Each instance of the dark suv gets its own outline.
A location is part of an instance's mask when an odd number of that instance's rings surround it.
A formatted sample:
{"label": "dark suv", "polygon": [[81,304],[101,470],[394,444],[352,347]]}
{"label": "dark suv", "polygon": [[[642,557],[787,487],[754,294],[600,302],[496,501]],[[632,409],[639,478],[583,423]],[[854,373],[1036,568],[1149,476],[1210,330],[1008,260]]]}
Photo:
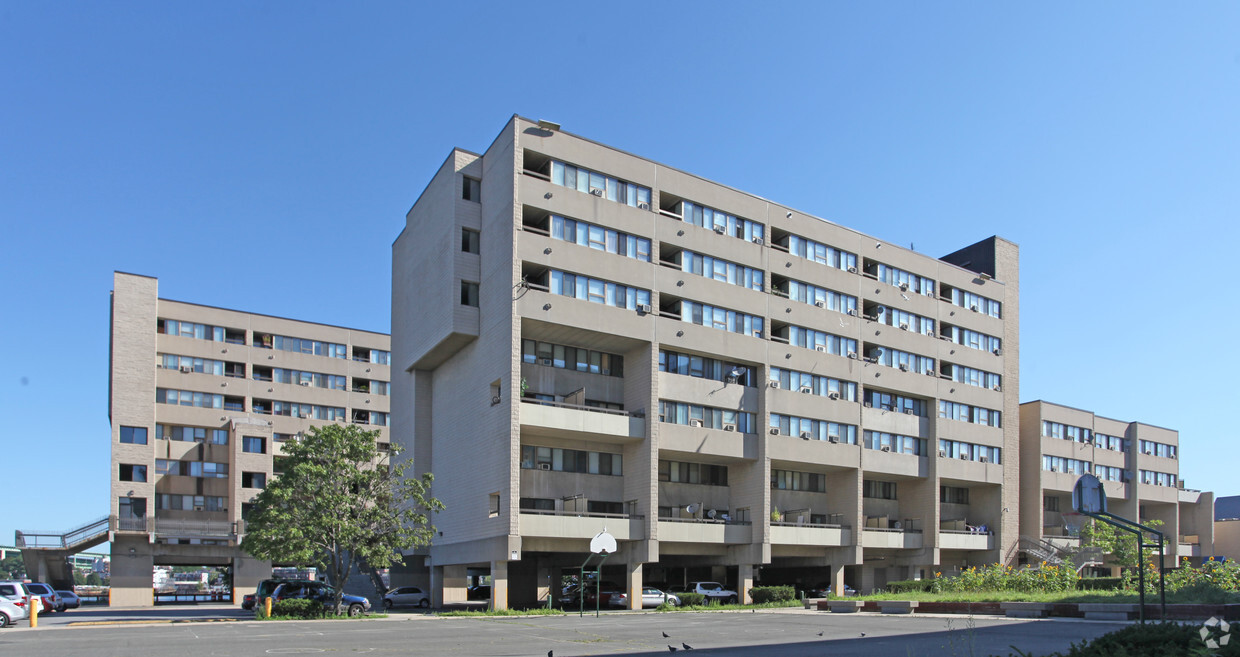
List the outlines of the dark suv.
{"label": "dark suv", "polygon": [[270,597],[274,591],[280,584],[300,582],[304,582],[307,580],[273,579],[261,580],[254,594],[244,594],[241,606],[245,610],[252,610],[260,599]]}

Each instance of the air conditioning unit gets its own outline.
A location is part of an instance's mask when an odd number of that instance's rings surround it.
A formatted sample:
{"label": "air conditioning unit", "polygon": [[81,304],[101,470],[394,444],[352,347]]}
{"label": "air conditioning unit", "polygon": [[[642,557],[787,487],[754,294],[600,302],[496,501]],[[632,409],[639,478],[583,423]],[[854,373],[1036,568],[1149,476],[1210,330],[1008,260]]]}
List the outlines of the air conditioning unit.
{"label": "air conditioning unit", "polygon": [[812,387],[808,385],[803,385],[799,387],[799,392],[807,394],[812,392]]}
{"label": "air conditioning unit", "polygon": [[779,435],[780,433],[780,429],[775,427],[769,429],[769,433],[772,435]]}
{"label": "air conditioning unit", "polygon": [[780,387],[780,382],[777,380],[773,380],[768,382],[768,386],[771,388],[775,389],[779,389]]}
{"label": "air conditioning unit", "polygon": [[909,287],[908,283],[904,282],[901,282],[898,287],[902,291],[908,291]]}
{"label": "air conditioning unit", "polygon": [[932,338],[936,337],[936,335],[935,331],[931,330],[926,332],[927,336]]}
{"label": "air conditioning unit", "polygon": [[1001,386],[998,384],[996,384],[991,388],[995,391],[1001,391]]}
{"label": "air conditioning unit", "polygon": [[800,437],[804,439],[809,439],[813,436],[812,435],[809,431],[803,431],[800,433]]}
{"label": "air conditioning unit", "polygon": [[833,400],[837,400],[841,397],[840,396],[838,392],[829,392],[828,394],[828,398]]}
{"label": "air conditioning unit", "polygon": [[299,385],[304,387],[308,387],[312,384],[308,381],[299,381]]}
{"label": "air conditioning unit", "polygon": [[838,444],[840,440],[838,436],[833,435],[829,435],[831,436],[828,436],[828,442],[834,444]]}
{"label": "air conditioning unit", "polygon": [[899,329],[907,331],[909,328],[909,324],[905,323],[901,323],[900,325],[899,323]]}
{"label": "air conditioning unit", "polygon": [[857,359],[858,357],[857,353],[853,351],[849,351],[846,356],[851,359]]}
{"label": "air conditioning unit", "polygon": [[1058,467],[1056,466],[1051,466],[1050,471],[1055,473],[1059,472]]}
{"label": "air conditioning unit", "polygon": [[647,304],[639,304],[637,307],[637,312],[644,314],[649,314],[653,311],[651,305]]}
{"label": "air conditioning unit", "polygon": [[827,348],[823,345],[815,345],[815,351],[820,352],[826,352]]}
{"label": "air conditioning unit", "polygon": [[604,191],[603,189],[591,187],[589,193],[595,196],[600,197],[604,196]]}
{"label": "air conditioning unit", "polygon": [[752,237],[752,242],[760,246],[764,245],[764,239],[760,237],[754,237],[753,239]]}
{"label": "air conditioning unit", "polygon": [[539,463],[538,465],[538,469],[541,470],[547,471],[551,470],[551,464],[549,463]]}
{"label": "air conditioning unit", "polygon": [[939,449],[938,454],[941,459],[942,458],[946,458],[947,454],[946,450]]}
{"label": "air conditioning unit", "polygon": [[724,424],[723,426],[723,430],[726,431],[732,432],[736,431],[736,425],[734,424]]}
{"label": "air conditioning unit", "polygon": [[901,363],[898,365],[900,371],[904,372],[908,372],[909,368],[907,364]]}
{"label": "air conditioning unit", "polygon": [[760,329],[757,329],[753,330],[753,337],[755,337],[762,338],[763,336],[762,332]]}
{"label": "air conditioning unit", "polygon": [[883,452],[891,452],[891,446],[888,445],[884,445],[880,447],[880,451]]}
{"label": "air conditioning unit", "polygon": [[553,362],[551,358],[542,358],[541,360],[541,364],[544,365],[548,366],[552,365]]}
{"label": "air conditioning unit", "polygon": [[936,374],[935,370],[931,369],[925,371],[925,374],[931,376],[936,376]]}
{"label": "air conditioning unit", "polygon": [[193,370],[192,366],[185,366],[183,365],[178,368],[180,372],[185,373],[189,373],[193,371]]}
{"label": "air conditioning unit", "polygon": [[650,210],[650,204],[645,202],[639,202],[637,206],[639,209],[644,210]]}
{"label": "air conditioning unit", "polygon": [[969,457],[967,453],[961,453],[958,457],[962,460],[969,460]]}
{"label": "air conditioning unit", "polygon": [[856,317],[858,314],[857,310],[854,308],[852,309],[848,309],[846,313],[850,316]]}
{"label": "air conditioning unit", "polygon": [[999,348],[997,348],[993,350],[993,354],[997,356],[1001,356],[1003,351]]}
{"label": "air conditioning unit", "polygon": [[689,420],[689,426],[694,427],[701,428],[703,425],[703,421],[699,419],[694,418]]}
{"label": "air conditioning unit", "polygon": [[713,227],[714,232],[718,234],[723,235],[726,229],[722,226],[717,225]]}
{"label": "air conditioning unit", "polygon": [[915,413],[914,409],[910,408],[906,408],[903,412],[908,415],[915,415]]}
{"label": "air conditioning unit", "polygon": [[885,313],[886,309],[884,306],[880,305],[875,307],[874,311],[876,315],[881,315]]}
{"label": "air conditioning unit", "polygon": [[847,272],[855,274],[858,273],[858,269],[854,266],[850,266],[847,268]]}
{"label": "air conditioning unit", "polygon": [[989,457],[984,455],[983,455],[978,459],[983,463],[988,463],[989,461]]}
{"label": "air conditioning unit", "polygon": [[814,301],[814,305],[819,308],[825,308],[826,306],[825,302],[820,300]]}
{"label": "air conditioning unit", "polygon": [[971,305],[970,308],[971,311],[975,312],[979,312],[979,309],[977,305]]}
{"label": "air conditioning unit", "polygon": [[872,408],[872,403],[868,401],[864,402],[863,403],[864,407],[867,408]]}

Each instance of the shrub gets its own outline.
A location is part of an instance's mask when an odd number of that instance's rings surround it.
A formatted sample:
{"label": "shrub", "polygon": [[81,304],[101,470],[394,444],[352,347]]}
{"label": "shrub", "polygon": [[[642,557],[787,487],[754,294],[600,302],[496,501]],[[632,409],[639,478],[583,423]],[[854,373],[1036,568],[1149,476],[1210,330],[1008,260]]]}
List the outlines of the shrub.
{"label": "shrub", "polygon": [[1057,652],[1047,657],[1163,657],[1170,655],[1214,654],[1223,657],[1240,657],[1240,642],[1230,643],[1210,653],[1206,653],[1206,647],[1200,635],[1201,625],[1166,623],[1148,623],[1143,625],[1137,624],[1100,636],[1093,640],[1073,645],[1066,654]]}
{"label": "shrub", "polygon": [[301,618],[321,618],[324,614],[324,605],[317,600],[303,599],[287,599],[275,601],[272,606],[272,616],[279,616]]}
{"label": "shrub", "polygon": [[904,580],[902,581],[896,581],[888,582],[882,589],[889,593],[928,592],[931,590],[932,580]]}
{"label": "shrub", "polygon": [[750,594],[754,603],[759,604],[775,602],[790,601],[796,599],[796,593],[794,587],[785,585],[786,586],[772,586],[754,587],[750,589]]}
{"label": "shrub", "polygon": [[999,563],[995,563],[981,567],[969,567],[953,578],[942,578],[940,573],[936,573],[934,580],[930,584],[932,592],[973,592],[977,591],[998,592],[1053,593],[1076,590],[1078,575],[1070,563],[1059,565],[1050,565],[1043,561],[1041,568],[1022,568],[1018,569]]}
{"label": "shrub", "polygon": [[690,592],[676,593],[676,595],[680,600],[682,606],[700,606],[704,605],[706,601],[706,595]]}
{"label": "shrub", "polygon": [[1122,578],[1118,577],[1096,577],[1094,578],[1083,578],[1078,580],[1077,585],[1077,590],[1116,590],[1122,587]]}

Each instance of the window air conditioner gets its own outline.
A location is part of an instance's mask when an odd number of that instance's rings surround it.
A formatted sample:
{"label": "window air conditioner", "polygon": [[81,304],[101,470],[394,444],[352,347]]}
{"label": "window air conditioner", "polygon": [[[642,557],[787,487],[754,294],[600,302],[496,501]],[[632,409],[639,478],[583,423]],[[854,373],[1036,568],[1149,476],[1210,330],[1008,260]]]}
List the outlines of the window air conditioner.
{"label": "window air conditioner", "polygon": [[855,274],[859,272],[855,266],[851,266],[847,268],[847,272]]}
{"label": "window air conditioner", "polygon": [[993,350],[993,354],[997,356],[1001,356],[1003,351],[999,348],[997,348]]}
{"label": "window air conditioner", "polygon": [[851,359],[857,359],[857,353],[853,351],[849,351],[846,356]]}
{"label": "window air conditioner", "polygon": [[552,359],[548,358],[544,358],[542,359],[541,360],[541,364],[549,366],[552,365]]}
{"label": "window air conditioner", "polygon": [[763,336],[762,332],[760,329],[757,329],[753,330],[753,336],[755,337],[762,338]]}
{"label": "window air conditioner", "polygon": [[864,402],[863,403],[864,407],[866,408],[870,408],[872,407],[872,403],[868,401]]}
{"label": "window air conditioner", "polygon": [[961,453],[958,457],[962,460],[969,460],[969,457],[967,453]]}
{"label": "window air conditioner", "polygon": [[724,424],[723,426],[723,430],[726,431],[732,432],[736,431],[736,425],[734,424]]}
{"label": "window air conditioner", "polygon": [[909,328],[909,324],[905,323],[900,323],[899,325],[899,329],[907,331]]}
{"label": "window air conditioner", "polygon": [[192,372],[193,367],[189,366],[179,366],[179,371],[183,373],[188,373]]}
{"label": "window air conditioner", "polygon": [[827,350],[825,346],[821,345],[816,345],[815,347],[815,351],[820,352],[826,352]]}
{"label": "window air conditioner", "polygon": [[721,235],[725,233],[725,228],[722,226],[717,225],[713,227],[714,232]]}
{"label": "window air conditioner", "polygon": [[913,409],[911,408],[906,408],[905,410],[904,408],[904,413],[908,415],[914,415],[915,413]]}
{"label": "window air conditioner", "polygon": [[936,372],[932,369],[928,369],[930,370],[925,371],[925,374],[931,376],[936,376]]}
{"label": "window air conditioner", "polygon": [[639,209],[644,210],[650,210],[650,204],[645,202],[639,202],[637,206]]}
{"label": "window air conditioner", "polygon": [[828,394],[828,398],[833,400],[837,400],[841,397],[840,396],[838,392],[829,392]]}
{"label": "window air conditioner", "polygon": [[810,432],[806,431],[802,431],[799,436],[804,439],[810,439],[812,436]]}
{"label": "window air conditioner", "polygon": [[900,283],[899,288],[902,291],[908,291],[909,287],[908,283],[904,282]]}
{"label": "window air conditioner", "polygon": [[1053,472],[1059,472],[1059,470],[1057,466],[1051,466],[1050,471]]}
{"label": "window air conditioner", "polygon": [[812,392],[812,387],[808,385],[802,385],[799,389],[800,393],[805,393],[807,394]]}
{"label": "window air conditioner", "polygon": [[760,237],[754,237],[753,239],[752,237],[752,242],[760,246],[764,245],[764,239]]}
{"label": "window air conditioner", "polygon": [[591,187],[590,190],[590,194],[601,198],[604,194],[604,190],[599,188],[595,188]]}
{"label": "window air conditioner", "polygon": [[703,421],[699,419],[693,418],[689,420],[689,426],[694,427],[701,428],[703,425]]}
{"label": "window air conditioner", "polygon": [[825,302],[820,300],[814,301],[814,305],[819,308],[825,308],[826,306]]}
{"label": "window air conditioner", "polygon": [[1001,386],[998,384],[996,384],[991,388],[995,391],[1001,391]]}
{"label": "window air conditioner", "polygon": [[936,335],[935,331],[931,330],[926,332],[927,336],[932,338],[936,337]]}
{"label": "window air conditioner", "polygon": [[779,435],[780,433],[780,429],[776,427],[773,427],[769,429],[769,433],[772,435]]}
{"label": "window air conditioner", "polygon": [[989,457],[984,455],[983,455],[978,459],[983,463],[988,463],[989,461]]}
{"label": "window air conditioner", "polygon": [[551,464],[549,463],[539,463],[538,465],[538,469],[541,470],[547,471],[551,470]]}
{"label": "window air conditioner", "polygon": [[780,382],[776,380],[773,380],[768,382],[769,387],[775,389],[779,389],[780,387]]}
{"label": "window air conditioner", "polygon": [[828,436],[828,442],[834,444],[838,444],[840,440],[838,436],[830,435],[832,436]]}
{"label": "window air conditioner", "polygon": [[900,364],[899,365],[899,370],[903,372],[908,372],[909,368],[907,364],[902,363]]}
{"label": "window air conditioner", "polygon": [[971,311],[975,312],[979,312],[979,309],[977,305],[971,305],[970,308]]}
{"label": "window air conditioner", "polygon": [[649,314],[653,311],[651,305],[647,304],[639,304],[637,307],[637,312],[644,314]]}
{"label": "window air conditioner", "polygon": [[858,315],[857,310],[851,308],[847,310],[847,314],[850,316],[855,317]]}
{"label": "window air conditioner", "polygon": [[946,450],[939,449],[938,453],[940,458],[946,458],[947,454]]}
{"label": "window air conditioner", "polygon": [[881,446],[880,451],[883,452],[890,452],[892,448],[888,445],[883,445],[885,446]]}
{"label": "window air conditioner", "polygon": [[304,387],[308,387],[310,386],[310,382],[306,381],[299,381],[299,385]]}

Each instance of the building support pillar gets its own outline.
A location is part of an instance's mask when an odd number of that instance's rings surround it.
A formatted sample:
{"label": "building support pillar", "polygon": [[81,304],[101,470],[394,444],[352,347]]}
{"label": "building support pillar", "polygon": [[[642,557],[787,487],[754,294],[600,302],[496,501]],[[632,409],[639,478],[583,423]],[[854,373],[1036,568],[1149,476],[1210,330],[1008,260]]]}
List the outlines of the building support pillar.
{"label": "building support pillar", "polygon": [[508,609],[508,561],[491,561],[491,608],[494,610],[504,610]]}
{"label": "building support pillar", "polygon": [[744,604],[753,604],[751,590],[753,586],[754,572],[754,566],[751,564],[740,564],[738,567],[738,580],[737,585],[738,601]]}
{"label": "building support pillar", "polygon": [[232,596],[234,602],[240,602],[247,593],[256,592],[258,586],[263,579],[270,578],[272,573],[271,562],[262,560],[247,555],[232,558]]}
{"label": "building support pillar", "polygon": [[464,604],[467,600],[467,569],[465,565],[450,565],[435,568],[442,574],[440,590],[442,594],[441,606],[451,604]]}
{"label": "building support pillar", "polygon": [[833,567],[830,582],[831,590],[833,594],[840,597],[844,597],[845,593],[845,569],[843,565]]}
{"label": "building support pillar", "polygon": [[638,561],[625,563],[626,571],[626,586],[628,594],[628,609],[643,609],[643,563]]}

